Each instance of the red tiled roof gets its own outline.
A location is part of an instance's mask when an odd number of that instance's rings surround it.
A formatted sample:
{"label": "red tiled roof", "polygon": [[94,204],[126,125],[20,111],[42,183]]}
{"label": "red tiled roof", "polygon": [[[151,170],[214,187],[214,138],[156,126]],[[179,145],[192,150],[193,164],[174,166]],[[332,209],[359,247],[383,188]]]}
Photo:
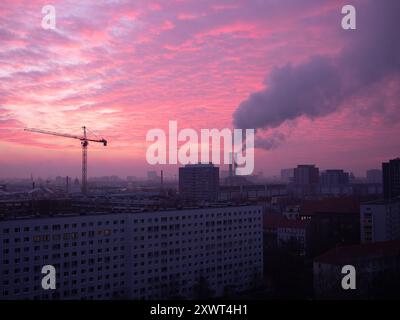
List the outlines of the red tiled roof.
{"label": "red tiled roof", "polygon": [[277,227],[279,224],[279,222],[286,218],[281,215],[282,214],[276,213],[268,213],[264,215],[263,224],[265,229],[266,228],[277,228]]}
{"label": "red tiled roof", "polygon": [[374,243],[354,245],[338,247],[331,250],[315,258],[315,262],[330,264],[343,264],[355,262],[357,260],[369,259],[389,256],[393,256],[400,255],[400,240],[395,240],[393,241],[378,242]]}
{"label": "red tiled roof", "polygon": [[326,198],[328,199],[316,200],[306,200],[302,205],[300,210],[300,214],[305,215],[311,215],[317,213],[359,213],[360,207],[360,201],[355,199],[349,198]]}

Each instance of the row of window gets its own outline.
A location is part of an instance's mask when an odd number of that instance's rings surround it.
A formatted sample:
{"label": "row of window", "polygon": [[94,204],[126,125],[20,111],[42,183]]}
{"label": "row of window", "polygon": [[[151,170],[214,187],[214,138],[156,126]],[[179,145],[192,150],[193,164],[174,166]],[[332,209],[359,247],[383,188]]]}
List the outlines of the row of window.
{"label": "row of window", "polygon": [[[33,248],[29,247],[15,247],[13,251],[15,254],[19,254],[22,252],[30,252],[30,248],[31,249],[36,252],[50,250],[55,251],[59,250],[63,247],[65,253],[65,249],[70,247],[68,243],[64,243],[63,246],[60,244],[53,244],[52,246],[46,245],[38,246],[40,245],[35,245]],[[84,249],[78,252],[80,255],[93,254],[99,254],[105,252],[110,252],[110,250],[116,251],[120,250],[121,251],[125,250],[125,246],[116,246],[112,248],[110,246],[106,247],[98,248],[97,250],[91,249],[87,251]],[[3,249],[3,255],[7,255],[13,252],[8,248]],[[91,241],[87,243],[85,242],[81,242],[80,245],[84,247],[88,244],[92,246],[94,243]],[[78,251],[70,251],[72,252],[67,251],[72,255],[76,255]],[[77,247],[77,244],[72,247]],[[109,243],[107,240],[105,243]],[[75,249],[69,249],[72,250],[77,250]]]}
{"label": "row of window", "polygon": [[[14,239],[7,238],[3,239],[3,244],[9,244],[12,242],[14,243],[29,242],[31,241],[29,237],[26,237],[22,238],[12,238]],[[36,243],[41,242],[46,242],[51,241],[51,239],[50,235],[44,235],[40,236],[36,236],[32,238],[32,241]],[[95,241],[91,240],[89,242],[85,242],[85,241],[81,242],[81,245],[85,245],[88,243],[89,245],[93,245]],[[115,242],[119,241],[123,242],[126,238],[113,238],[114,243]],[[99,239],[96,243],[101,244],[103,243],[103,239]],[[110,239],[104,239],[104,243],[110,243]],[[57,240],[58,234],[55,240],[54,238],[53,241],[61,241],[61,239]],[[75,246],[77,245],[77,242],[72,242],[72,245]],[[64,242],[64,246],[68,246],[68,242]],[[71,239],[76,241],[76,238]],[[63,239],[66,240],[68,239]]]}
{"label": "row of window", "polygon": [[[86,288],[66,290],[55,292],[51,295],[37,295],[32,298],[36,299],[40,299],[41,297],[48,300],[51,296],[52,299],[57,299],[62,297],[66,298],[78,295],[80,291],[81,294],[98,292],[100,290],[110,290],[114,288],[119,288],[125,285],[125,281],[120,281],[122,282],[117,282],[112,285],[110,284],[100,285],[94,286],[90,286]],[[14,290],[4,289],[2,293],[5,298],[10,295],[24,295],[28,294],[33,291],[28,286],[24,288],[14,288]],[[109,297],[114,296],[116,292],[113,289],[113,293],[109,292],[104,294],[105,297]],[[124,290],[117,291],[120,295],[124,295]],[[102,298],[103,295],[98,293],[97,298]],[[34,291],[38,291],[39,287],[34,287]]]}
{"label": "row of window", "polygon": [[[89,264],[94,264],[96,259],[97,261],[98,262],[103,262],[108,263],[112,260],[110,256],[105,256],[107,257],[98,257],[97,259],[91,258],[87,260]],[[18,264],[22,262],[23,261],[25,263],[29,263],[31,259],[28,257],[24,257],[22,261],[20,257],[14,259],[14,264]],[[34,259],[36,261],[44,260],[48,260],[49,259],[49,255],[46,255],[42,256],[35,256]],[[61,259],[61,254],[54,254],[50,257],[54,260]],[[8,265],[11,261],[8,259],[3,259],[3,265]],[[69,253],[64,253],[63,258],[67,258],[70,257]],[[71,257],[76,257],[78,253],[74,252],[71,255]],[[126,256],[120,254],[120,258],[122,259]],[[114,256],[113,259],[118,259],[118,256]],[[82,260],[81,264],[82,263],[86,263],[86,260]],[[66,264],[67,262],[63,263]]]}
{"label": "row of window", "polygon": [[[52,230],[55,231],[72,228],[83,228],[96,226],[111,225],[119,225],[117,224],[125,225],[125,220],[121,220],[111,220],[92,222],[72,223],[58,224],[38,226],[31,227],[27,226],[25,227],[3,228],[2,231],[4,234],[26,232],[36,231],[35,232]],[[246,214],[256,213],[260,213],[260,211],[255,210],[253,211],[247,211],[231,212],[194,215],[183,216],[165,217],[160,218],[161,222],[184,220],[197,219],[218,217],[235,216]],[[255,219],[262,219],[259,217],[257,218],[243,218],[243,222],[252,222],[253,220],[258,221]],[[147,218],[147,223],[158,222],[159,218]],[[145,219],[134,219],[134,223],[145,223]],[[242,221],[236,221],[240,223]]]}
{"label": "row of window", "polygon": [[[2,233],[7,234],[11,232],[17,233],[22,232],[26,232],[35,231],[35,232],[52,230],[55,231],[72,228],[78,228],[78,223],[74,223],[70,224],[57,224],[51,225],[47,225],[31,227],[27,226],[25,227],[3,228]],[[95,223],[96,222],[82,222],[79,227],[84,228],[88,227],[107,225],[105,226],[112,225],[116,225],[120,224],[123,225],[125,224],[125,220],[115,220],[111,221],[99,221]]]}

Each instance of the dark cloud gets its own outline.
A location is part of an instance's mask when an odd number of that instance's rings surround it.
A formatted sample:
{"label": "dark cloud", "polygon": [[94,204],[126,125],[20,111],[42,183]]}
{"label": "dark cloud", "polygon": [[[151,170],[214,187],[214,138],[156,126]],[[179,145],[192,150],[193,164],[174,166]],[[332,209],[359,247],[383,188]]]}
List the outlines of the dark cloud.
{"label": "dark cloud", "polygon": [[[266,81],[264,90],[252,94],[238,106],[233,116],[235,127],[242,128],[270,129],[278,127],[287,120],[292,120],[302,116],[308,117],[312,119],[333,113],[353,97],[380,82],[400,75],[400,42],[398,32],[400,28],[400,0],[386,0],[382,1],[370,0],[353,2],[357,9],[357,30],[338,30],[343,38],[345,45],[338,56],[330,57],[313,56],[305,63],[295,66],[289,64],[274,70]],[[265,144],[268,150],[269,144],[267,140]]]}
{"label": "dark cloud", "polygon": [[255,148],[260,148],[268,150],[271,150],[277,148],[286,138],[286,137],[283,133],[275,131],[270,135],[267,137],[263,137],[257,136],[255,142]]}

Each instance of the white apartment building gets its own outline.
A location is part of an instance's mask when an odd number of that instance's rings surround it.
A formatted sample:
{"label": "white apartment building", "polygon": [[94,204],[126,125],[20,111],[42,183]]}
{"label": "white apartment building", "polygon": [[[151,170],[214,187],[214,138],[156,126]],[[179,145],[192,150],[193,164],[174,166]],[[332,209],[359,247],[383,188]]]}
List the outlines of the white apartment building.
{"label": "white apartment building", "polygon": [[370,202],[361,204],[360,209],[361,243],[368,243],[400,239],[400,199],[393,199],[391,200],[383,200]]}
{"label": "white apartment building", "polygon": [[[249,288],[261,279],[263,267],[262,246],[262,208],[258,206],[239,206],[235,207],[218,207],[117,214],[64,215],[42,218],[32,217],[0,221],[0,300],[11,299],[164,299],[172,297],[196,298],[194,288],[201,278],[205,278],[214,296],[222,296],[227,289],[241,291]],[[41,268],[45,265],[53,265],[57,272],[57,290],[44,290],[41,286],[42,275]]]}
{"label": "white apartment building", "polygon": [[[67,215],[44,218],[33,218],[8,220],[0,221],[0,251],[1,255],[0,274],[0,300],[5,299],[110,299],[125,296],[128,285],[126,281],[127,263],[127,254],[126,215],[115,214],[111,215],[97,215]],[[56,290],[43,290],[41,284],[42,277],[41,270],[44,265],[53,265],[56,269]]]}

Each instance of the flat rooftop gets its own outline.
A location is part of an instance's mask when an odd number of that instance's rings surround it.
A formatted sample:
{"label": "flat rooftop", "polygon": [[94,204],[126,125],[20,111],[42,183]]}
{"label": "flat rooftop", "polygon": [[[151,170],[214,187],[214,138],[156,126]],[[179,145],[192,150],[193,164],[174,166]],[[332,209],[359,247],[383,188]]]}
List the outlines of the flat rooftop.
{"label": "flat rooftop", "polygon": [[235,208],[256,207],[260,206],[256,204],[236,204],[234,205],[217,205],[203,206],[189,207],[167,208],[153,209],[145,208],[133,209],[128,212],[112,212],[94,211],[79,213],[62,213],[46,214],[42,215],[36,214],[4,215],[0,215],[0,224],[2,221],[21,220],[38,219],[59,218],[63,218],[81,216],[88,216],[109,215],[128,214],[151,213],[159,213],[163,214],[172,212],[173,211],[195,211],[207,209],[220,209]]}

